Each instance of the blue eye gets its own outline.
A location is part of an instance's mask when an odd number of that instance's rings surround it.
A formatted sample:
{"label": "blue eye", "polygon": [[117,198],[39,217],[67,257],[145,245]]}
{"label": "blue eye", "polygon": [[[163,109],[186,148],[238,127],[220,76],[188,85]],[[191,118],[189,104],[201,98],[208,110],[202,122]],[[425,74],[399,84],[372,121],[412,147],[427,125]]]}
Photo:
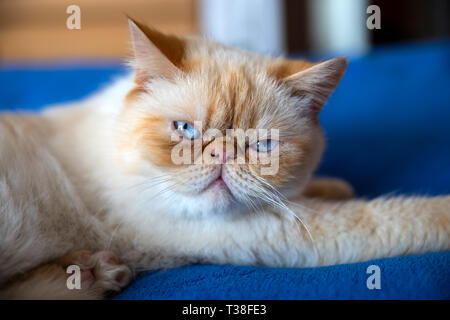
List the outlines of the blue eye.
{"label": "blue eye", "polygon": [[174,121],[173,124],[174,128],[182,135],[188,139],[192,140],[200,138],[201,134],[195,127],[187,122],[181,121]]}
{"label": "blue eye", "polygon": [[258,152],[269,152],[273,150],[277,147],[279,143],[277,140],[268,139],[266,140],[260,140],[256,143],[250,146],[252,147],[252,148]]}

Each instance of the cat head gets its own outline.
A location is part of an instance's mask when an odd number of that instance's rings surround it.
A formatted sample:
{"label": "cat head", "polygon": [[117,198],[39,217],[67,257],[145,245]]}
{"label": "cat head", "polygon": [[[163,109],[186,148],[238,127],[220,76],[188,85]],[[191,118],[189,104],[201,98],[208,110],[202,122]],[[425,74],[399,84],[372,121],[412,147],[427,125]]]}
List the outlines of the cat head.
{"label": "cat head", "polygon": [[232,48],[197,37],[183,37],[169,36],[130,20],[129,24],[134,55],[131,63],[135,71],[134,87],[128,94],[119,118],[120,130],[118,147],[123,159],[124,170],[144,180],[149,192],[155,194],[154,203],[165,203],[176,212],[208,215],[239,211],[243,208],[257,206],[259,202],[278,202],[282,194],[300,193],[318,164],[323,150],[323,134],[318,122],[319,113],[325,101],[338,84],[345,71],[347,63],[345,58],[338,58],[319,63],[268,57]]}

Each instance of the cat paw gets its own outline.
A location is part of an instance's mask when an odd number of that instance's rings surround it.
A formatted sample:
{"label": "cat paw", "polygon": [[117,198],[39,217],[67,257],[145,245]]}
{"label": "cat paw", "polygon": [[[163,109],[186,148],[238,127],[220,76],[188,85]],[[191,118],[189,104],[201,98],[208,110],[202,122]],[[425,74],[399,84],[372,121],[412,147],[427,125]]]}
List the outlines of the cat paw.
{"label": "cat paw", "polygon": [[78,266],[80,269],[80,275],[81,289],[87,292],[94,297],[99,298],[103,298],[111,296],[119,292],[131,282],[133,276],[131,269],[127,266],[120,263],[116,255],[109,251],[101,251],[94,253],[87,251],[78,251],[65,256],[60,261],[66,269],[72,265]]}
{"label": "cat paw", "polygon": [[312,198],[319,198],[331,200],[342,200],[352,198],[354,195],[354,191],[351,185],[345,181],[340,179],[334,178],[315,178],[307,185],[303,193],[304,196]]}

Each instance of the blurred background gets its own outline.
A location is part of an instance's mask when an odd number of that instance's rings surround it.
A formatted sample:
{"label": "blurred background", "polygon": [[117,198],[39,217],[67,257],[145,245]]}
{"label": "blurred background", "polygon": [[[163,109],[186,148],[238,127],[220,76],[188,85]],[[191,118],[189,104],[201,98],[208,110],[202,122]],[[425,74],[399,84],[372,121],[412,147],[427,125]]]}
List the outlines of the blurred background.
{"label": "blurred background", "polygon": [[[169,33],[184,34],[202,34],[228,44],[264,53],[279,54],[338,52],[357,55],[365,52],[377,44],[444,38],[450,36],[450,25],[449,21],[450,1],[444,0],[236,0],[30,0],[0,0],[0,61],[40,61],[60,59],[119,59],[129,54],[127,27],[125,14]],[[66,26],[66,21],[70,15],[65,10],[72,4],[79,5],[81,12],[81,29],[69,30]],[[371,15],[365,12],[368,5],[377,5],[381,11],[381,29],[368,30],[366,20]]]}

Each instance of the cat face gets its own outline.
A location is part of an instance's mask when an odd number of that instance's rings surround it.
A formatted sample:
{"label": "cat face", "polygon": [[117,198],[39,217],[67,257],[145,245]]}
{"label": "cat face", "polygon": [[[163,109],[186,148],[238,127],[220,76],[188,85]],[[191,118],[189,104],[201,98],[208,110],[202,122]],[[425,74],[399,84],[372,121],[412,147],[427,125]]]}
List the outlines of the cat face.
{"label": "cat face", "polygon": [[182,39],[165,35],[130,21],[130,29],[134,51],[135,87],[129,92],[119,119],[120,129],[120,152],[134,159],[126,164],[127,169],[149,181],[148,186],[161,194],[153,201],[165,201],[175,204],[174,210],[196,215],[201,214],[206,215],[238,211],[243,208],[257,206],[262,202],[274,203],[280,200],[281,194],[300,192],[317,165],[323,150],[323,135],[318,123],[318,113],[326,99],[338,83],[346,68],[346,60],[340,58],[317,64],[265,57],[196,38]]}

